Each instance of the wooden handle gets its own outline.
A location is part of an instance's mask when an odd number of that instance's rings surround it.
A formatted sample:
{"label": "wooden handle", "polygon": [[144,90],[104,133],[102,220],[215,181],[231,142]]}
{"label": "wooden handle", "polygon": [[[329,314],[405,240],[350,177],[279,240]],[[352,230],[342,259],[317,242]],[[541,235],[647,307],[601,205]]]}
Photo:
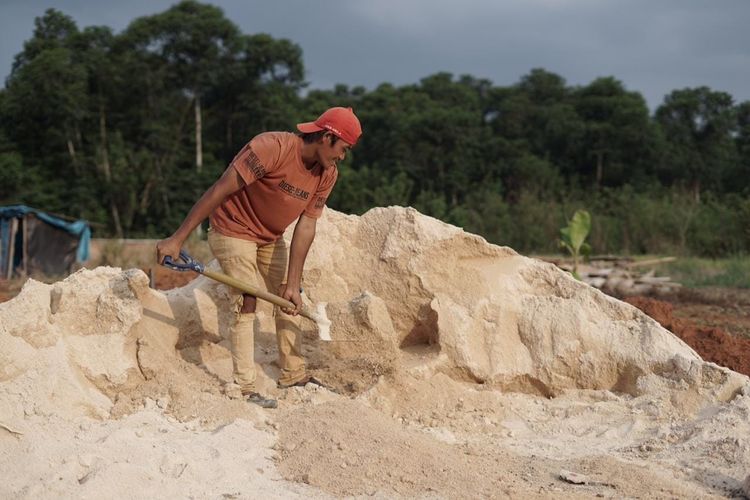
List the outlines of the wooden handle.
{"label": "wooden handle", "polygon": [[[201,273],[210,278],[230,286],[283,308],[294,309],[295,305],[291,302],[277,295],[270,293],[265,290],[254,287],[220,272],[206,271]],[[299,314],[314,321],[317,321],[312,311],[304,304]]]}

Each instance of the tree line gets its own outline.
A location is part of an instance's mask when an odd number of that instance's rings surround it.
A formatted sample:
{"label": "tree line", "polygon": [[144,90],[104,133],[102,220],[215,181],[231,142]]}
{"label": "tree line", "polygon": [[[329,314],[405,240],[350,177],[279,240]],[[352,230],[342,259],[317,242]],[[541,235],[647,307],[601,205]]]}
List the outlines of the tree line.
{"label": "tree line", "polygon": [[332,89],[306,91],[302,49],[294,42],[261,34],[243,34],[217,7],[187,0],[161,13],[136,19],[119,34],[102,25],[80,29],[72,18],[52,8],[36,19],[34,33],[16,56],[4,89],[0,91],[0,204],[19,203],[92,221],[98,236],[159,237],[171,233],[200,195],[226,167],[236,152],[255,134],[268,130],[294,130],[294,123],[311,119],[330,106],[352,106],[363,123],[364,137],[340,168],[340,176],[328,206],[359,215],[374,206],[405,205],[523,252],[554,252],[559,229],[578,207],[592,213],[592,248],[599,253],[675,252],[713,256],[744,254],[750,250],[750,102],[735,103],[730,94],[705,87],[677,89],[668,94],[652,115],[641,93],[629,90],[615,77],[600,77],[583,86],[568,85],[562,77],[538,67],[507,87],[471,75],[433,74],[414,84],[401,86],[384,83],[371,90],[339,84]]}

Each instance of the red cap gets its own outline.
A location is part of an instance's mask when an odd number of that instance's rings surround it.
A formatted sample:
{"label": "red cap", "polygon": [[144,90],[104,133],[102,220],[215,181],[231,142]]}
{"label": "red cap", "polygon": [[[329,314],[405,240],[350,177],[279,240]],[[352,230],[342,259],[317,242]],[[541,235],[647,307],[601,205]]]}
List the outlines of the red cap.
{"label": "red cap", "polygon": [[329,130],[337,136],[353,146],[357,141],[361,135],[362,131],[360,123],[351,108],[337,107],[333,107],[324,112],[318,119],[313,122],[301,123],[297,125],[297,129],[304,133],[311,133],[323,130]]}

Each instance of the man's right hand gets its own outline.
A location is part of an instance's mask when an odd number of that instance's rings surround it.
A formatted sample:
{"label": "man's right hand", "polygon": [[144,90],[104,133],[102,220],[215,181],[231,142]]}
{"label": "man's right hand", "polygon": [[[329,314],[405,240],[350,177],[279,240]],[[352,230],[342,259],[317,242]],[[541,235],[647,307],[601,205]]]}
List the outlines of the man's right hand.
{"label": "man's right hand", "polygon": [[157,263],[162,264],[165,257],[170,256],[175,261],[179,260],[179,255],[183,242],[183,241],[178,238],[172,236],[160,241],[156,245],[156,253]]}

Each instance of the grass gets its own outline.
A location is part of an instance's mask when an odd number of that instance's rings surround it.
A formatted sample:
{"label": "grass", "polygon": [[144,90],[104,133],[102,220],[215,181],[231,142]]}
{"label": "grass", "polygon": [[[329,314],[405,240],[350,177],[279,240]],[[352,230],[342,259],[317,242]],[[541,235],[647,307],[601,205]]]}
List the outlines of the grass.
{"label": "grass", "polygon": [[[649,266],[639,267],[638,271],[643,274],[653,268],[657,276],[668,276],[675,282],[679,283],[688,288],[715,287],[750,289],[750,256],[737,256],[732,258],[714,259],[691,257],[677,257],[675,261]],[[544,260],[564,261],[567,257],[559,255],[538,255],[534,257]],[[641,255],[633,257],[636,261],[658,259],[661,255]]]}
{"label": "grass", "polygon": [[687,287],[717,287],[750,288],[750,257],[738,257],[722,259],[711,259],[691,257],[679,258],[672,262],[659,265],[657,269],[657,275],[668,276]]}

